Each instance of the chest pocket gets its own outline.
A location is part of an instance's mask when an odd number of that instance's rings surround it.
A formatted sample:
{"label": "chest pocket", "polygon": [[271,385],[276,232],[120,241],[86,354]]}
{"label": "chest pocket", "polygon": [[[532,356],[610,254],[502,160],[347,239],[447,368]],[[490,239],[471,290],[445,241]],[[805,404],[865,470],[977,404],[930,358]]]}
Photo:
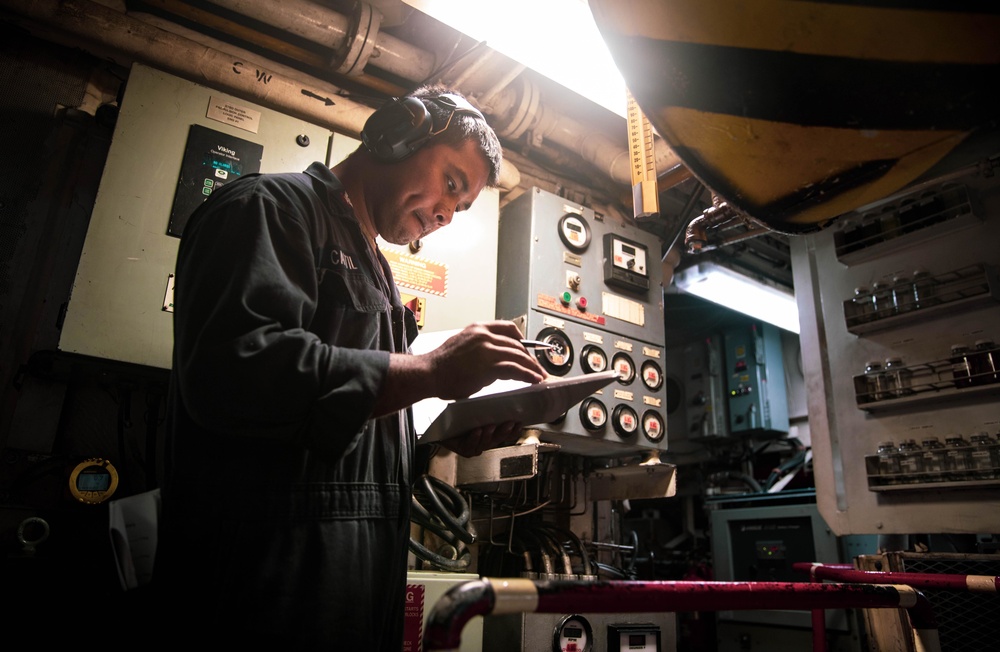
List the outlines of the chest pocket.
{"label": "chest pocket", "polygon": [[381,339],[381,333],[390,305],[386,297],[362,271],[341,268],[319,270],[319,287],[317,307],[309,329],[327,343],[360,348],[376,348]]}

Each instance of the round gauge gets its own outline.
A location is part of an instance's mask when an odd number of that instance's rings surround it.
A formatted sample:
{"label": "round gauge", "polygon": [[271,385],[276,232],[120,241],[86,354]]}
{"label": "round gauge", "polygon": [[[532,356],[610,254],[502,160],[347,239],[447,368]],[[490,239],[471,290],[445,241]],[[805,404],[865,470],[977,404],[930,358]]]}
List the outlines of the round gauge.
{"label": "round gauge", "polygon": [[581,364],[582,368],[585,373],[597,373],[605,371],[608,366],[608,360],[606,355],[603,350],[594,345],[590,344],[585,346],[581,352]]}
{"label": "round gauge", "polygon": [[592,628],[589,622],[585,617],[578,615],[570,615],[562,619],[556,627],[553,636],[553,652],[592,652],[593,646],[593,637]]}
{"label": "round gauge", "polygon": [[100,504],[112,496],[117,488],[119,480],[117,471],[110,461],[99,458],[92,458],[80,462],[71,472],[69,480],[69,488],[72,495],[79,501],[86,504]]}
{"label": "round gauge", "polygon": [[604,427],[607,421],[608,414],[605,405],[598,399],[591,397],[581,402],[580,407],[580,419],[583,426],[589,430],[598,430]]}
{"label": "round gauge", "polygon": [[571,369],[573,358],[573,348],[568,336],[561,330],[550,327],[540,331],[536,339],[552,345],[551,348],[535,348],[535,354],[542,365],[550,374],[563,376]]}
{"label": "round gauge", "polygon": [[616,406],[612,413],[612,424],[615,431],[622,439],[626,438],[634,434],[638,427],[638,418],[636,412],[629,406],[623,404]]}
{"label": "round gauge", "polygon": [[629,385],[635,380],[635,368],[632,359],[626,353],[616,353],[612,359],[612,367],[618,376],[618,381],[624,385]]}
{"label": "round gauge", "polygon": [[662,370],[656,362],[648,360],[641,365],[641,378],[646,387],[654,391],[659,390],[663,383],[663,379]]}
{"label": "round gauge", "polygon": [[657,442],[661,440],[665,433],[665,429],[663,421],[660,415],[656,412],[652,410],[647,410],[642,417],[642,429],[643,433],[647,439],[653,442]]}
{"label": "round gauge", "polygon": [[559,220],[559,235],[564,244],[573,251],[582,252],[588,247],[591,237],[591,232],[589,226],[582,216],[574,213],[567,213]]}

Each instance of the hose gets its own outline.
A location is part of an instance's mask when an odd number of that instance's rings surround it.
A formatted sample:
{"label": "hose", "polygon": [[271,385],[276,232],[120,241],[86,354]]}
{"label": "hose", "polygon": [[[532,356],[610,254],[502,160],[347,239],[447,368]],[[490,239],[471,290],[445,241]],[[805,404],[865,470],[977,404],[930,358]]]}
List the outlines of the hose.
{"label": "hose", "polygon": [[[434,534],[447,543],[455,552],[453,557],[435,553],[411,537],[409,543],[409,548],[417,557],[442,570],[461,571],[468,568],[471,560],[471,554],[466,545],[474,543],[476,536],[471,523],[471,510],[468,504],[454,487],[431,475],[425,473],[419,479],[411,500],[411,521]],[[427,507],[421,502],[422,497],[430,505]]]}

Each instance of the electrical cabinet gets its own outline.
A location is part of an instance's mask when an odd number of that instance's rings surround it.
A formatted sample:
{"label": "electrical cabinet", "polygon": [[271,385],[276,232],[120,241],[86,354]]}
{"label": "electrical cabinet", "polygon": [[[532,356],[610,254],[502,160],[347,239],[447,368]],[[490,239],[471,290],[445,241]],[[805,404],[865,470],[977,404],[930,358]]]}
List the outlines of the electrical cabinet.
{"label": "electrical cabinet", "polygon": [[505,206],[501,214],[497,286],[497,317],[521,322],[525,336],[550,343],[554,348],[537,350],[541,364],[554,376],[569,376],[615,369],[619,379],[571,408],[558,421],[539,426],[542,440],[560,445],[564,452],[600,456],[611,456],[667,448],[661,243],[658,237],[630,223],[613,219],[536,187]]}
{"label": "electrical cabinet", "polygon": [[326,129],[229,96],[137,63],[132,66],[61,331],[59,350],[72,353],[166,369],[171,366],[173,293],[174,269],[180,234],[189,212],[216,187],[246,173],[301,171],[315,161],[325,162],[332,133]]}
{"label": "electrical cabinet", "polygon": [[777,327],[761,322],[752,322],[744,326],[730,328],[723,333],[726,391],[728,400],[729,433],[734,436],[775,436],[787,434],[789,427],[788,398],[785,380],[781,335]]}

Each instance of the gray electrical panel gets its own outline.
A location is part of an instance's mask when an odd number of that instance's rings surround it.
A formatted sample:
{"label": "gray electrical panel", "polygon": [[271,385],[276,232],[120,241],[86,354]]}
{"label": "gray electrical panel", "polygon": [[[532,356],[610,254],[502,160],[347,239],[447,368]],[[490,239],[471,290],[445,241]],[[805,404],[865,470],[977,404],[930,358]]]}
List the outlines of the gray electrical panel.
{"label": "gray electrical panel", "polygon": [[302,171],[314,161],[326,162],[332,131],[252,104],[137,63],[131,70],[61,331],[59,346],[61,351],[166,369],[171,366],[173,293],[175,264],[180,232],[186,217],[212,190],[245,173]]}
{"label": "gray electrical panel", "polygon": [[687,437],[692,438],[728,436],[729,432],[727,419],[725,382],[721,346],[721,335],[709,335],[683,347],[682,365],[685,406],[687,421]]}
{"label": "gray electrical panel", "polygon": [[569,409],[560,420],[539,426],[542,440],[560,445],[564,452],[596,456],[612,456],[667,448],[661,248],[660,238],[627,222],[616,220],[537,188],[507,204],[501,213],[498,263],[497,318],[520,320],[526,336],[553,344],[553,349],[536,351],[540,361],[552,376],[572,376],[615,369],[620,379]]}
{"label": "gray electrical panel", "polygon": [[723,334],[724,358],[730,434],[748,436],[774,436],[787,434],[789,429],[788,402],[780,330],[776,327],[763,322],[752,322],[745,325],[727,329]]}

